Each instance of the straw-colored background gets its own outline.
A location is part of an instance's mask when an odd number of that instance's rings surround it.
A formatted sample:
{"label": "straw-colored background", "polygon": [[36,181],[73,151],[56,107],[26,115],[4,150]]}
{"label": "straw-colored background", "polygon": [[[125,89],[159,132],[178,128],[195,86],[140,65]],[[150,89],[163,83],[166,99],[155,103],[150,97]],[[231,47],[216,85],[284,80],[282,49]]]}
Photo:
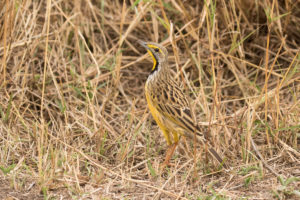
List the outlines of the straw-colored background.
{"label": "straw-colored background", "polygon": [[[263,0],[259,1],[245,0],[209,0],[205,1],[191,0],[141,0],[113,1],[97,0],[67,1],[51,0],[39,1],[1,0],[0,7],[0,191],[1,199],[209,199],[299,199],[300,155],[299,151],[300,113],[300,73],[299,69],[300,19],[300,3],[296,0]],[[164,158],[167,145],[163,137],[148,110],[144,95],[144,84],[152,66],[151,59],[137,42],[139,40],[159,42],[169,50],[169,66],[191,101],[199,123],[204,130],[212,134],[214,147],[226,158],[231,170],[225,171],[199,146],[193,151],[193,142],[183,138],[171,161],[172,165],[162,171],[159,167]],[[254,139],[258,149],[270,167],[281,176],[277,177],[263,166],[250,144],[250,138]]]}

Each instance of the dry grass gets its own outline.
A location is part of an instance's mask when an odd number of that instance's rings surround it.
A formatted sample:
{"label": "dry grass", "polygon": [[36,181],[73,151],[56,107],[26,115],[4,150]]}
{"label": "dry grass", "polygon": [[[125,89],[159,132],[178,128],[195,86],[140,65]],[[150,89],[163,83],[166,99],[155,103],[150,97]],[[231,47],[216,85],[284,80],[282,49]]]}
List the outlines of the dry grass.
{"label": "dry grass", "polygon": [[[300,27],[300,3],[296,0],[278,1],[227,0],[187,1],[179,0],[153,1],[139,0],[117,1],[60,1],[56,0],[38,1],[3,0],[0,5],[0,56],[1,60],[0,73],[0,196],[4,198],[21,199],[273,199],[299,199],[300,177],[299,143],[300,139],[300,69],[299,65]],[[177,78],[190,96],[199,121],[205,130],[210,132],[214,138],[214,147],[226,157],[232,169],[226,173],[199,147],[194,155],[192,142],[183,140],[171,161],[174,165],[162,171],[158,168],[163,159],[167,146],[147,108],[143,91],[143,86],[151,68],[144,49],[137,44],[138,39],[163,43],[170,50],[169,62]],[[266,161],[281,177],[276,177],[263,167],[250,145],[251,136]]]}

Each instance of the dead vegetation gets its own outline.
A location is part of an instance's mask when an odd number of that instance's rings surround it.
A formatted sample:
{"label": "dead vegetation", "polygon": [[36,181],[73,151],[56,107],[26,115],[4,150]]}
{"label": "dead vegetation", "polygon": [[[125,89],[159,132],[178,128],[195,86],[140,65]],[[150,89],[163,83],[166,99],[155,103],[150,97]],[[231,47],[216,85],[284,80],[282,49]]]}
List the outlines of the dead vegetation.
{"label": "dead vegetation", "polygon": [[[0,4],[0,143],[0,196],[7,199],[205,199],[297,199],[300,194],[300,154],[299,150],[300,132],[300,70],[299,66],[300,26],[300,3],[296,0],[250,1],[233,0],[199,1],[168,0],[148,1],[143,0],[113,1],[59,1],[55,0],[39,1],[2,0]],[[172,160],[173,165],[163,171],[159,170],[167,145],[148,111],[143,91],[143,86],[151,67],[143,48],[138,45],[137,39],[160,42],[169,49],[169,62],[177,78],[190,96],[199,121],[205,131],[212,134],[215,148],[226,157],[232,169],[226,172],[211,159],[200,146],[193,152],[193,142],[183,139]],[[272,169],[278,173],[278,177],[268,171],[251,147],[251,137],[255,141],[258,150]]]}

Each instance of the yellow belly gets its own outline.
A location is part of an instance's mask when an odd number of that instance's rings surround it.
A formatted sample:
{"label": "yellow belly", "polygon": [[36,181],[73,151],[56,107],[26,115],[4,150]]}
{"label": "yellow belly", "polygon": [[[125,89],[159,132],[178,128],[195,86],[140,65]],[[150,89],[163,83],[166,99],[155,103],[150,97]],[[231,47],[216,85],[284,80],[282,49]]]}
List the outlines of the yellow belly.
{"label": "yellow belly", "polygon": [[[170,145],[174,143],[174,142],[177,143],[179,139],[180,131],[175,129],[178,129],[172,124],[170,120],[164,118],[159,111],[158,111],[153,103],[153,102],[150,95],[147,90],[147,86],[145,89],[145,90],[147,102],[149,109],[154,119],[159,127],[162,131],[165,138],[169,146]],[[172,140],[171,135],[169,134],[172,134],[173,138],[173,143]]]}

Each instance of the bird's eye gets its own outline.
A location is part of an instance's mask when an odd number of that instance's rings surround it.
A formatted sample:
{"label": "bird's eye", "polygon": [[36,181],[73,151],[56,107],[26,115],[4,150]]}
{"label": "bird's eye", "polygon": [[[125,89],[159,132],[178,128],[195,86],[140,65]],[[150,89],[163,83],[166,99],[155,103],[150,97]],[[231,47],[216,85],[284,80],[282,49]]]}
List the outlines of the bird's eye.
{"label": "bird's eye", "polygon": [[155,52],[159,52],[159,49],[157,48],[154,49]]}

